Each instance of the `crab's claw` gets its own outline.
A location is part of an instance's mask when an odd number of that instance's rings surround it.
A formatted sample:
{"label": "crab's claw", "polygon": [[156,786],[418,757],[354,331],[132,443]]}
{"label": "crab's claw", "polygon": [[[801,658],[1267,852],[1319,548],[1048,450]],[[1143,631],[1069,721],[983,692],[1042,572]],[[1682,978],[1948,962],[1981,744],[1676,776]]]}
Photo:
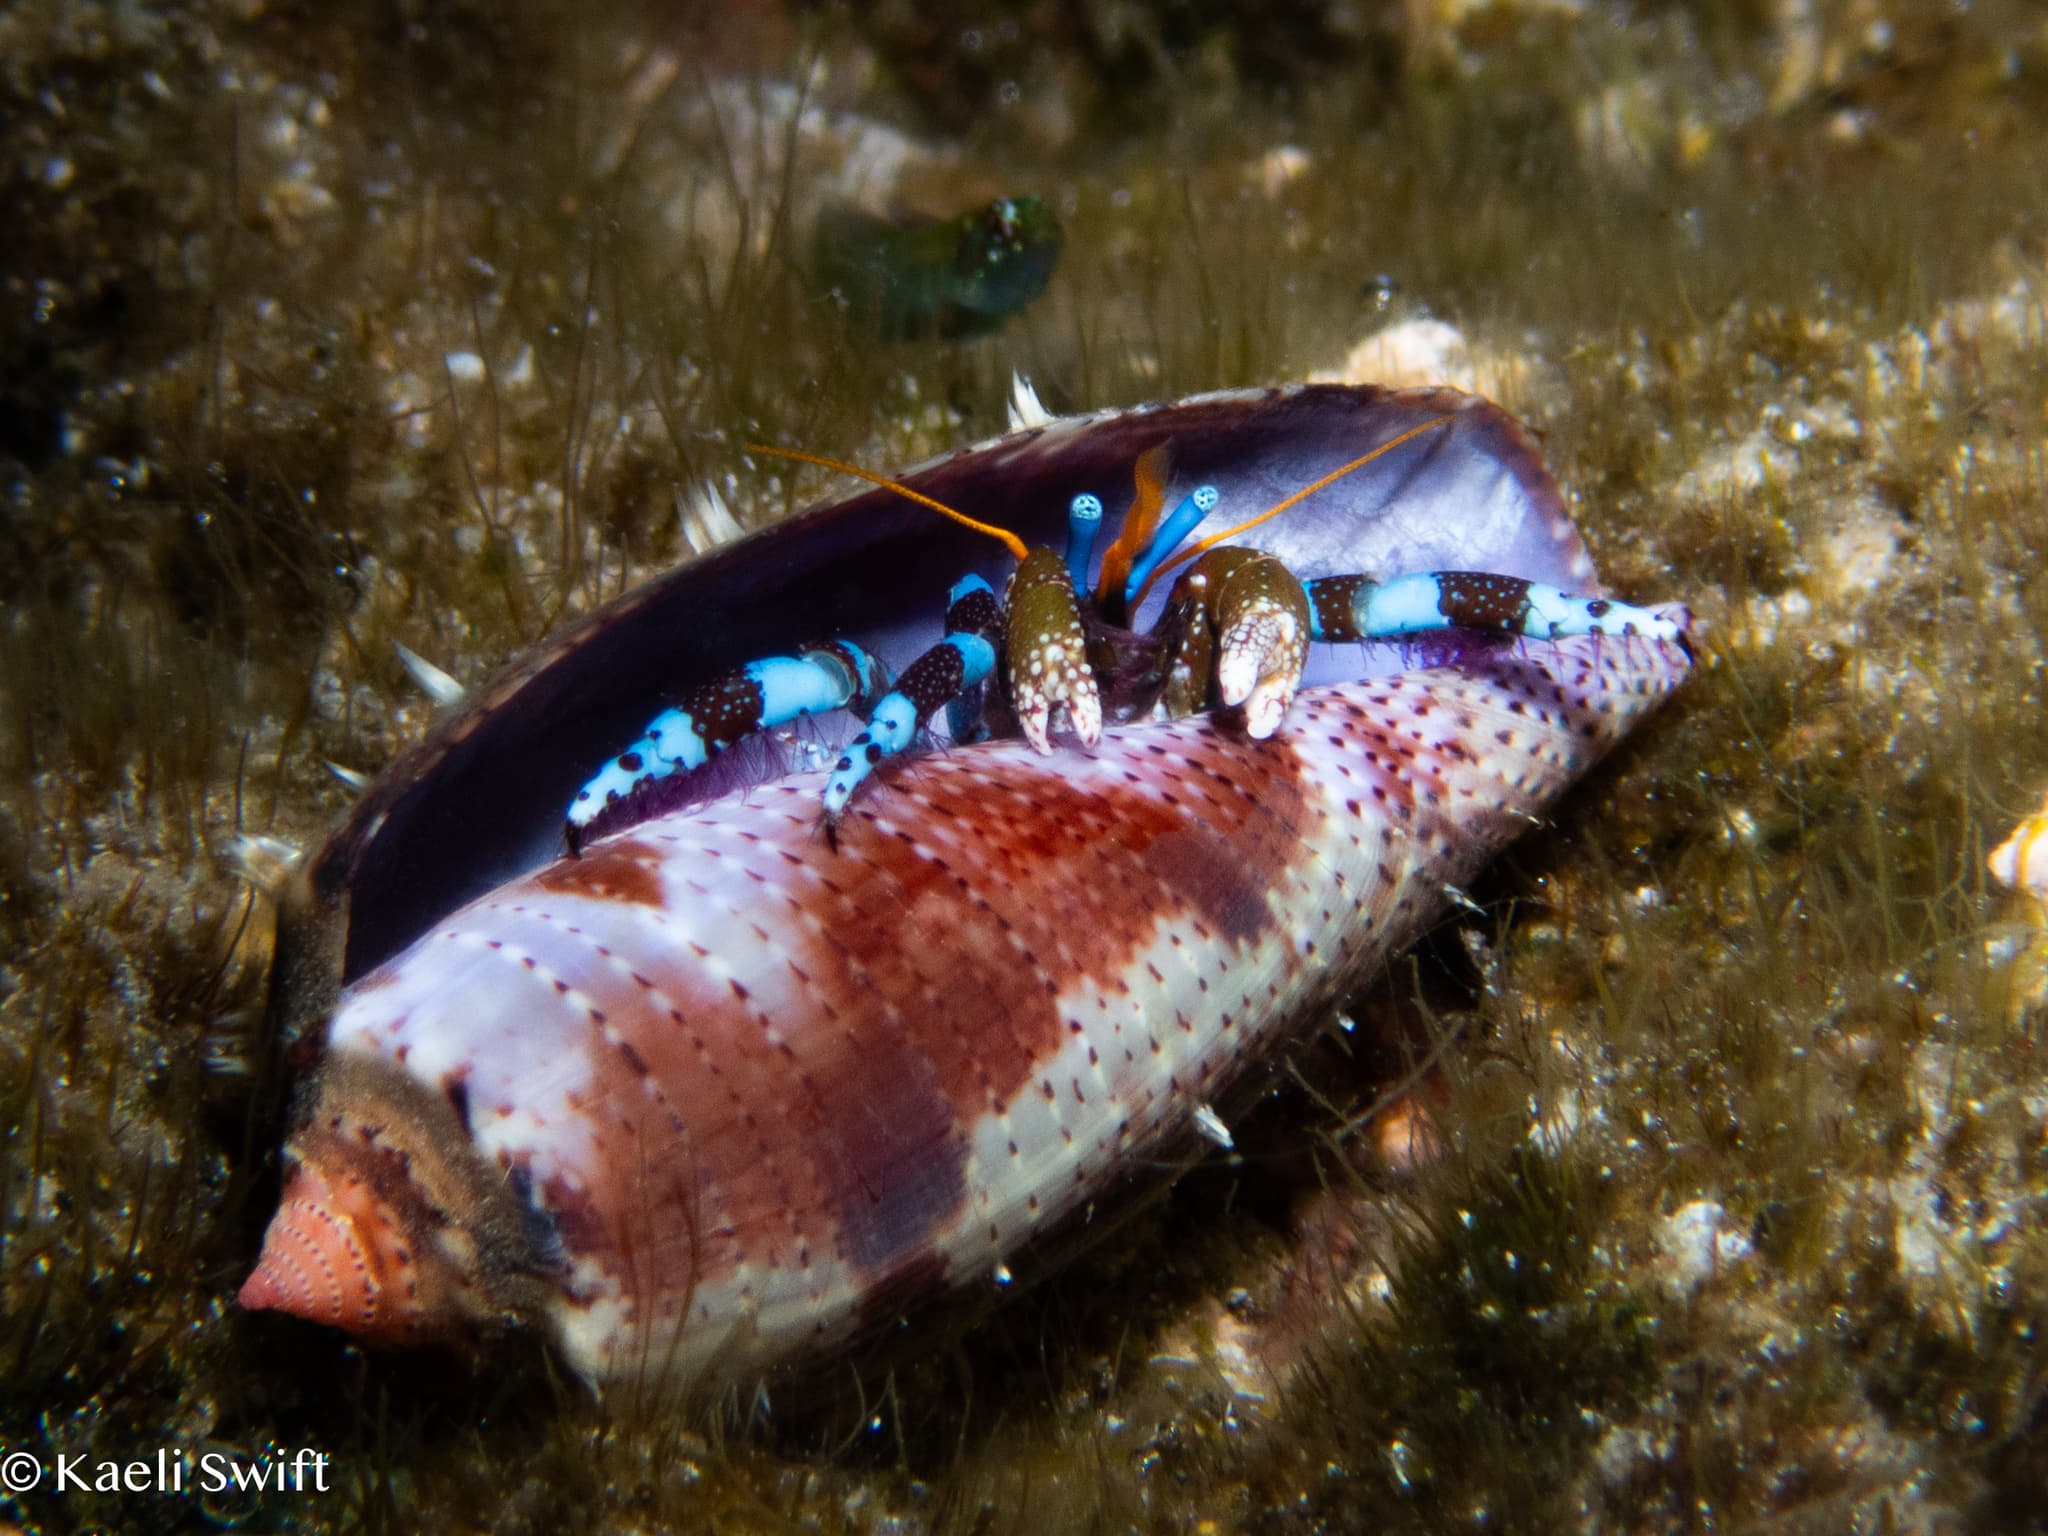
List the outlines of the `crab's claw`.
{"label": "crab's claw", "polygon": [[1226,705],[1243,705],[1245,732],[1254,739],[1268,738],[1278,729],[1299,686],[1306,660],[1310,630],[1310,607],[1303,585],[1276,558],[1244,551],[1217,551],[1245,557],[1213,577],[1213,610],[1218,631],[1216,677],[1218,698]]}
{"label": "crab's claw", "polygon": [[1102,709],[1094,675],[1088,664],[1077,598],[1068,566],[1049,549],[1034,549],[1020,565],[1009,586],[1007,601],[1007,668],[1013,706],[1025,737],[1037,752],[1048,755],[1052,749],[1049,733],[1054,709],[1064,709],[1073,730],[1085,746],[1096,746],[1102,735]]}

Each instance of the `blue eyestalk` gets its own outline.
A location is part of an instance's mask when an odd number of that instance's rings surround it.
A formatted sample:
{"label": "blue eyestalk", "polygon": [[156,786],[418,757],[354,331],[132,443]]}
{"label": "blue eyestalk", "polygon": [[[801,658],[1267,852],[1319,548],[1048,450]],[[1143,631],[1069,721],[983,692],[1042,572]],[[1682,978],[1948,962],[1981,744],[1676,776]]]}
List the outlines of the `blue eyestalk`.
{"label": "blue eyestalk", "polygon": [[1135,562],[1127,580],[1124,596],[1126,603],[1134,602],[1138,594],[1158,568],[1218,504],[1219,492],[1215,486],[1204,484],[1184,499],[1160,524],[1151,543],[1141,557]]}
{"label": "blue eyestalk", "polygon": [[1066,554],[1066,564],[1077,589],[1086,590],[1089,584],[1089,572],[1094,547],[1104,514],[1103,504],[1094,494],[1082,493],[1072,500],[1069,512],[1069,536]]}

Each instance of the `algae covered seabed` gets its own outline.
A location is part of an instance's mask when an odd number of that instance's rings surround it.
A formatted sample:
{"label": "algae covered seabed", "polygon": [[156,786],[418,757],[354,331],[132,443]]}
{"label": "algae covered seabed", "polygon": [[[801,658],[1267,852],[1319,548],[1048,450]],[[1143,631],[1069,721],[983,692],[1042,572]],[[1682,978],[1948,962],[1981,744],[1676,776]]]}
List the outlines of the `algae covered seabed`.
{"label": "algae covered seabed", "polygon": [[[1204,6],[776,7],[677,18],[654,6],[104,6],[26,2],[0,15],[0,472],[0,1453],[30,1452],[51,1475],[0,1505],[4,1529],[613,1531],[2026,1530],[2048,1526],[2048,1108],[2039,909],[1992,884],[1983,857],[2048,787],[2037,551],[2048,525],[2048,22],[2030,5],[1804,0],[1722,6],[1527,3]],[[1502,862],[1461,915],[1295,1059],[1217,1157],[1074,1253],[1034,1257],[1002,1307],[914,1321],[881,1367],[681,1417],[587,1397],[518,1340],[478,1358],[383,1354],[231,1303],[274,1199],[285,1086],[263,1019],[270,914],[226,857],[237,833],[311,846],[347,802],[329,761],[372,772],[419,735],[432,709],[398,660],[401,643],[467,682],[713,535],[703,486],[753,526],[828,489],[739,453],[751,437],[892,466],[1002,429],[1014,370],[1059,411],[1311,376],[1446,378],[1496,394],[1536,426],[1617,591],[1696,608],[1704,661],[1687,692]],[[807,290],[812,222],[828,203],[949,213],[1011,191],[1046,197],[1068,232],[1051,290],[988,338],[880,346]],[[55,1458],[142,1459],[158,1451],[326,1454],[327,1491],[56,1490]],[[1391,1113],[1362,1113],[1433,1062]]]}

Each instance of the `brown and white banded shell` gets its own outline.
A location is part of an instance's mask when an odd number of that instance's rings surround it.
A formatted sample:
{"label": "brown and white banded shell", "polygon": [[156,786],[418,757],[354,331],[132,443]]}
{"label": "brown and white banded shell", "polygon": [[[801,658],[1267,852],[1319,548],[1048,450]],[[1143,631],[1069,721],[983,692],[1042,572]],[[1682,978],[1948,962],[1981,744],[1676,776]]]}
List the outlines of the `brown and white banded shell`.
{"label": "brown and white banded shell", "polygon": [[[819,1353],[923,1296],[979,1280],[1193,1122],[1215,1093],[1415,937],[1464,883],[1687,676],[1691,657],[1670,642],[1592,638],[1468,648],[1436,665],[1306,688],[1269,741],[1211,717],[1110,727],[1098,750],[1042,756],[1003,740],[885,766],[827,844],[819,832],[820,775],[799,774],[624,830],[571,859],[543,861],[421,923],[354,975],[330,1011],[321,1072],[288,1148],[288,1193],[242,1298],[394,1341],[460,1333],[510,1317],[540,1323],[591,1380],[656,1372],[685,1385],[743,1379]],[[454,726],[397,794],[371,795],[380,824],[344,832],[327,868],[359,867],[390,809],[463,749]],[[1584,555],[1564,523],[1549,565],[1525,572],[1546,580]],[[492,711],[524,709],[540,667],[493,696]],[[1553,491],[1528,514],[1561,521]],[[377,880],[343,882],[360,904]]]}

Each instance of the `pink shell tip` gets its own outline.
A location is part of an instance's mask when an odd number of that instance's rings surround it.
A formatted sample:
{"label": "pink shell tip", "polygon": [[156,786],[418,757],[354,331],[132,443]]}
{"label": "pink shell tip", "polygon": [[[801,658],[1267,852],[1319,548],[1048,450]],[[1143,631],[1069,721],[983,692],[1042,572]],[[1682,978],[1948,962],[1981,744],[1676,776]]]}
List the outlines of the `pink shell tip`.
{"label": "pink shell tip", "polygon": [[358,1178],[343,1174],[332,1179],[308,1161],[289,1176],[280,1206],[267,1231],[258,1265],[237,1295],[245,1310],[277,1310],[368,1337],[397,1342],[410,1341],[422,1332],[414,1262],[391,1209]]}

